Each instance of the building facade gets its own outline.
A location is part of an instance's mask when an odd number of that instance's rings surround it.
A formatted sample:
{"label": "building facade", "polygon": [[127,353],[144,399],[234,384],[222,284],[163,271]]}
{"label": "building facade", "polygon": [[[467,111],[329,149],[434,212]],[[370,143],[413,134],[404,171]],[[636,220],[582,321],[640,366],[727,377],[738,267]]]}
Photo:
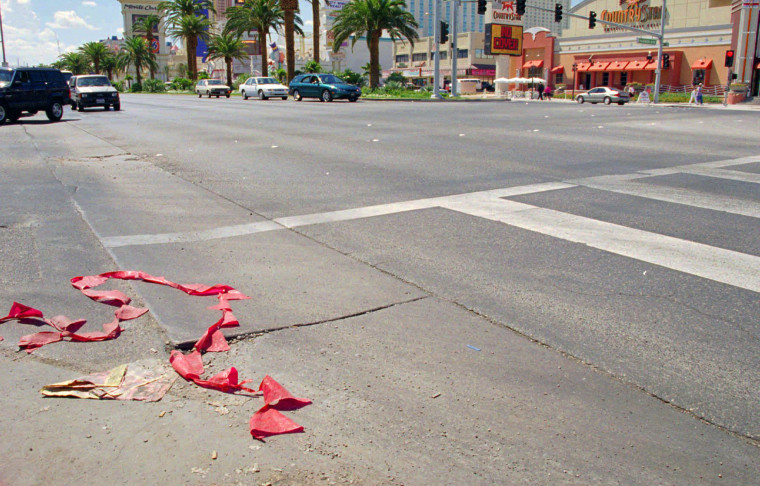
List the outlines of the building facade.
{"label": "building facade", "polygon": [[[141,36],[145,37],[145,33],[135,32],[133,28],[134,24],[139,20],[149,15],[158,15],[158,5],[161,0],[117,0],[121,6],[121,12],[123,16],[124,33],[124,37]],[[167,37],[164,23],[161,21],[153,33],[155,39],[154,43],[151,47],[156,56],[156,60],[158,64],[158,69],[155,74],[157,78],[167,81],[170,76],[171,69],[176,51],[172,49],[172,44]]]}

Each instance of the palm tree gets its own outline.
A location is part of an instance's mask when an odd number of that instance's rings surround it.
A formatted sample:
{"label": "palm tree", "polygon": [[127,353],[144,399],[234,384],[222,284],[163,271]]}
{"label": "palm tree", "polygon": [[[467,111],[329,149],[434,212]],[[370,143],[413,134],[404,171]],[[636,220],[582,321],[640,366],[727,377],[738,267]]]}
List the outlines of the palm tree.
{"label": "palm tree", "polygon": [[100,64],[103,58],[108,55],[108,49],[102,42],[92,41],[84,44],[78,48],[78,51],[85,56],[86,56],[92,65],[96,74],[100,74]]}
{"label": "palm tree", "polygon": [[380,75],[379,52],[379,44],[383,30],[387,31],[392,40],[406,38],[413,46],[414,40],[419,39],[416,29],[419,25],[411,13],[404,10],[405,0],[352,0],[338,14],[333,26],[334,38],[332,49],[336,53],[343,42],[353,35],[352,47],[360,37],[366,36],[370,54],[370,89],[378,88]]}
{"label": "palm tree", "polygon": [[290,82],[295,75],[295,44],[294,33],[297,27],[296,22],[297,17],[295,13],[299,8],[298,0],[280,0],[280,2],[284,11],[284,24],[286,48],[286,58],[288,77],[287,81]]}
{"label": "palm tree", "polygon": [[77,52],[68,52],[61,55],[60,59],[64,67],[75,75],[85,74],[90,71],[90,63],[88,58],[84,54]]}
{"label": "palm tree", "polygon": [[268,76],[267,53],[268,38],[272,29],[278,31],[283,24],[284,13],[278,0],[245,0],[243,4],[228,8],[225,13],[228,19],[225,29],[240,34],[253,30],[257,30],[259,34],[259,41],[261,49],[262,76]]}
{"label": "palm tree", "polygon": [[316,62],[320,62],[320,27],[321,29],[320,20],[320,0],[310,0],[312,7],[313,29],[313,58]]}
{"label": "palm tree", "polygon": [[118,58],[114,53],[109,51],[108,55],[102,59],[100,65],[106,73],[109,80],[112,80],[114,70],[116,70],[118,66]]}
{"label": "palm tree", "polygon": [[212,36],[208,44],[209,52],[208,59],[224,59],[226,64],[227,82],[228,86],[232,87],[232,64],[234,59],[244,60],[247,56],[244,50],[245,46],[239,34],[232,32],[223,32],[220,34]]}
{"label": "palm tree", "polygon": [[118,64],[120,68],[127,70],[131,66],[135,67],[137,84],[141,84],[142,76],[142,69],[151,67],[156,70],[157,64],[155,60],[155,55],[151,50],[146,40],[142,37],[127,37],[121,51]]}
{"label": "palm tree", "polygon": [[199,38],[208,39],[208,29],[211,24],[208,18],[200,14],[201,9],[207,9],[211,12],[216,13],[212,0],[167,0],[159,3],[158,8],[159,14],[164,18],[168,34],[176,39],[183,38],[187,52],[188,69],[194,83],[197,79],[196,51]]}
{"label": "palm tree", "polygon": [[[153,42],[155,39],[154,30],[157,29],[161,20],[160,17],[154,14],[150,14],[144,17],[143,17],[133,24],[132,28],[133,32],[145,33],[145,36],[149,46],[152,47]],[[150,78],[154,80],[155,74],[155,69],[150,69]]]}
{"label": "palm tree", "polygon": [[312,73],[319,73],[323,72],[323,68],[319,62],[313,59],[311,60],[310,60],[305,63],[303,68],[305,72]]}

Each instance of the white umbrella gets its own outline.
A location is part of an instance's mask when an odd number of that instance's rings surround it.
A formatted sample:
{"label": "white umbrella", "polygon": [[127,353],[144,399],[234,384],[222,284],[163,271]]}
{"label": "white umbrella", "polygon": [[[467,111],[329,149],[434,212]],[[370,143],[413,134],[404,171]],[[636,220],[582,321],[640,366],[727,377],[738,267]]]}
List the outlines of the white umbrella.
{"label": "white umbrella", "polygon": [[525,81],[529,83],[537,84],[541,83],[542,84],[546,84],[546,80],[537,77],[532,77]]}
{"label": "white umbrella", "polygon": [[498,78],[494,80],[495,85],[496,84],[509,83],[513,82],[509,79],[505,78],[501,77],[503,78]]}

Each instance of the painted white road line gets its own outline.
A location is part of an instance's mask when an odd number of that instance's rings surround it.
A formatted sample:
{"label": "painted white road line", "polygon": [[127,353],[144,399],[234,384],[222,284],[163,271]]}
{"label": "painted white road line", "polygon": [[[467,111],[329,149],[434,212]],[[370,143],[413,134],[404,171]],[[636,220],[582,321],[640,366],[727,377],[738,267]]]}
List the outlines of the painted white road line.
{"label": "painted white road line", "polygon": [[468,199],[446,202],[443,207],[462,213],[488,219],[542,234],[585,245],[615,254],[635,259],[756,292],[760,292],[760,257],[750,255],[614,224],[502,199],[473,196]]}
{"label": "painted white road line", "polygon": [[226,226],[204,230],[185,232],[104,237],[100,239],[106,248],[113,248],[137,245],[147,245],[186,242],[203,241],[240,236],[289,228],[366,218],[440,206],[441,201],[480,195],[484,197],[506,197],[575,187],[569,183],[552,182],[528,185],[457,195],[408,201],[337,211],[279,218],[272,221],[265,221],[247,224]]}
{"label": "painted white road line", "polygon": [[760,203],[738,199],[727,196],[706,194],[680,188],[654,185],[635,181],[652,175],[650,174],[626,174],[624,175],[604,176],[568,181],[574,184],[590,188],[678,204],[751,217],[760,218]]}
{"label": "painted white road line", "polygon": [[713,178],[717,178],[749,183],[760,184],[760,174],[751,173],[734,170],[719,169],[695,167],[682,170],[683,173],[691,174]]}

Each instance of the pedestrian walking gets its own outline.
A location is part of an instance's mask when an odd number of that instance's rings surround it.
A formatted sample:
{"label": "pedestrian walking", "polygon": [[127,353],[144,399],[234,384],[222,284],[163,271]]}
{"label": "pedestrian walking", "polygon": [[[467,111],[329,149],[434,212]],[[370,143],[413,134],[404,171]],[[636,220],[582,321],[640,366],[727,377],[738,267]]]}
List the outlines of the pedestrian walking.
{"label": "pedestrian walking", "polygon": [[628,88],[629,99],[630,98],[632,101],[635,97],[635,89],[633,85],[629,85]]}
{"label": "pedestrian walking", "polygon": [[538,97],[539,100],[544,100],[544,95],[543,97],[544,91],[544,85],[540,83],[539,83],[537,87]]}
{"label": "pedestrian walking", "polygon": [[550,86],[546,86],[546,87],[544,90],[544,97],[547,101],[551,101],[552,97],[553,94]]}
{"label": "pedestrian walking", "polygon": [[697,91],[697,87],[693,85],[693,90],[692,88],[691,92],[689,100],[688,105],[691,105],[692,103],[697,104],[697,99],[696,95]]}
{"label": "pedestrian walking", "polygon": [[702,84],[701,82],[697,88],[696,97],[696,101],[698,105],[703,105],[703,91]]}

